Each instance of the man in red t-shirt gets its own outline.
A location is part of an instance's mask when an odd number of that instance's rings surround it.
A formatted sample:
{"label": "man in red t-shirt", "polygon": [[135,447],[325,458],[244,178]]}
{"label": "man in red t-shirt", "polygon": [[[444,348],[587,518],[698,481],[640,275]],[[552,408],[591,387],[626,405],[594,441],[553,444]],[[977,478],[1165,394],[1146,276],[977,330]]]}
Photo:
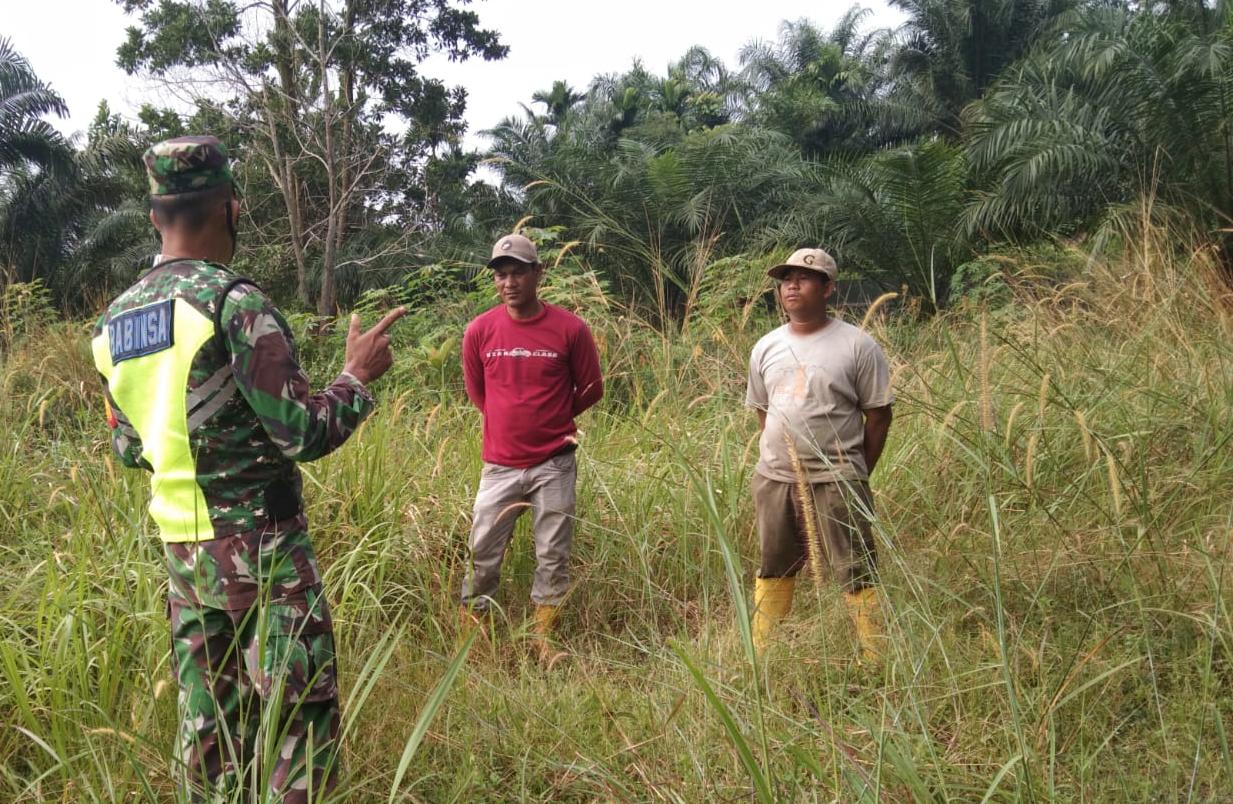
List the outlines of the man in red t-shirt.
{"label": "man in red t-shirt", "polygon": [[461,589],[464,611],[473,615],[484,613],[498,585],[501,564],[517,519],[528,504],[532,510],[537,564],[533,585],[535,649],[542,660],[552,654],[548,642],[559,606],[568,589],[575,500],[577,439],[574,418],[602,398],[603,388],[597,350],[587,325],[571,312],[539,300],[537,290],[544,271],[534,244],[521,234],[506,235],[494,245],[488,267],[493,270],[496,291],[503,303],[473,319],[463,338],[463,366],[467,395],[483,415],[483,468],[475,504],[470,543],[471,567]]}

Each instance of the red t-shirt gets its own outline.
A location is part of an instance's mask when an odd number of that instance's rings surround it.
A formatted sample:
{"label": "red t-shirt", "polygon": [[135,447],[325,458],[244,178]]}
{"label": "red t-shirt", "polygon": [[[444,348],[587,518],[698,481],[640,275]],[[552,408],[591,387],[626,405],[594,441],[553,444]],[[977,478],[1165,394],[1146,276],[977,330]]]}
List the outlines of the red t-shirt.
{"label": "red t-shirt", "polygon": [[603,388],[597,351],[589,329],[580,318],[561,308],[542,301],[543,310],[532,319],[514,320],[502,304],[476,317],[467,328],[463,340],[464,378],[468,397],[483,414],[483,461],[519,469],[539,464],[573,443],[574,417],[602,398]]}

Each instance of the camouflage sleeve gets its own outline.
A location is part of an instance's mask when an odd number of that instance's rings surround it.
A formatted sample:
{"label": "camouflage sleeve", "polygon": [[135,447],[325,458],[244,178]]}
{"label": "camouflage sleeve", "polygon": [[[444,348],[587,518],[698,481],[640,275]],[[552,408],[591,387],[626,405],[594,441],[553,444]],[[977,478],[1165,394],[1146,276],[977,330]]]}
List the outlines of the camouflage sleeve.
{"label": "camouflage sleeve", "polygon": [[311,461],[326,455],[345,442],[374,407],[373,397],[357,379],[344,372],[324,391],[312,394],[309,379],[296,360],[295,347],[288,324],[264,293],[251,285],[241,285],[232,291],[224,302],[225,335],[237,386],[256,414],[270,438],[288,458],[297,461]]}

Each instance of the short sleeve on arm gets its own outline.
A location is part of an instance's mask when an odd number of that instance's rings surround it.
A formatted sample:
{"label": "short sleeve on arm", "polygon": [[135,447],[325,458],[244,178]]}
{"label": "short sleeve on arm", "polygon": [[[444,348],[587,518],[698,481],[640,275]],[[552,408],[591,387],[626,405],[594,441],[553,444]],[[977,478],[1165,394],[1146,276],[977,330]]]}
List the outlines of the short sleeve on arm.
{"label": "short sleeve on arm", "polygon": [[868,336],[860,340],[857,363],[858,373],[856,386],[862,410],[884,407],[893,403],[894,395],[891,388],[889,364],[882,349],[873,338]]}
{"label": "short sleeve on arm", "polygon": [[764,411],[768,408],[768,396],[762,372],[762,360],[765,350],[760,342],[754,349],[750,358],[745,406]]}

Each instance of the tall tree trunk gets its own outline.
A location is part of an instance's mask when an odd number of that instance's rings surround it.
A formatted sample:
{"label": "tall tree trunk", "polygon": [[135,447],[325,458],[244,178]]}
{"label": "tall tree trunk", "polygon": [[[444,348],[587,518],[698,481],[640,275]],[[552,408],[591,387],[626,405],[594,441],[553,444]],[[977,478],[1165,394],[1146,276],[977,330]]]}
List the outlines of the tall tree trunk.
{"label": "tall tree trunk", "polygon": [[[355,107],[354,90],[355,81],[354,30],[356,13],[355,0],[348,0],[345,9],[342,35],[344,44],[342,51],[345,55],[345,63],[339,67],[339,86],[342,114],[339,152],[344,156],[340,174],[340,185],[344,193],[348,191],[351,180],[351,162],[353,127],[358,111]],[[349,202],[340,211],[340,219],[338,224],[336,246],[341,248],[349,221]]]}
{"label": "tall tree trunk", "polygon": [[296,267],[297,296],[304,305],[310,306],[312,301],[307,284],[302,211],[300,202],[301,190],[300,182],[295,174],[292,157],[284,151],[279,135],[275,109],[268,104],[264,111],[272,151],[268,166],[271,177],[282,196],[288,214],[289,234],[292,252]]}
{"label": "tall tree trunk", "polygon": [[312,300],[307,281],[307,270],[304,243],[304,234],[303,215],[301,203],[302,185],[295,173],[292,158],[288,155],[284,155],[284,175],[290,191],[284,194],[284,199],[287,204],[291,246],[296,267],[297,295],[303,305],[311,305]]}
{"label": "tall tree trunk", "polygon": [[[329,85],[329,74],[324,21],[325,13],[324,0],[322,0],[320,16],[318,22],[320,73],[323,104],[322,109],[322,120],[324,132],[324,162],[328,192],[327,223],[322,264],[321,288],[318,303],[318,315],[329,317],[336,313],[336,304],[334,280],[334,266],[336,261],[339,217],[342,207],[335,156],[335,145],[333,132],[335,108]],[[340,190],[345,194],[345,187]]]}
{"label": "tall tree trunk", "polygon": [[280,96],[269,99],[268,105],[274,113],[269,121],[270,135],[280,176],[275,178],[283,197],[288,214],[289,234],[296,271],[297,295],[303,305],[310,306],[313,300],[308,286],[302,199],[302,183],[296,173],[295,162],[290,154],[282,147],[278,122],[282,122],[288,131],[295,132],[299,125],[300,100],[297,78],[297,63],[289,15],[288,0],[271,0],[274,17],[274,65],[279,78]]}

